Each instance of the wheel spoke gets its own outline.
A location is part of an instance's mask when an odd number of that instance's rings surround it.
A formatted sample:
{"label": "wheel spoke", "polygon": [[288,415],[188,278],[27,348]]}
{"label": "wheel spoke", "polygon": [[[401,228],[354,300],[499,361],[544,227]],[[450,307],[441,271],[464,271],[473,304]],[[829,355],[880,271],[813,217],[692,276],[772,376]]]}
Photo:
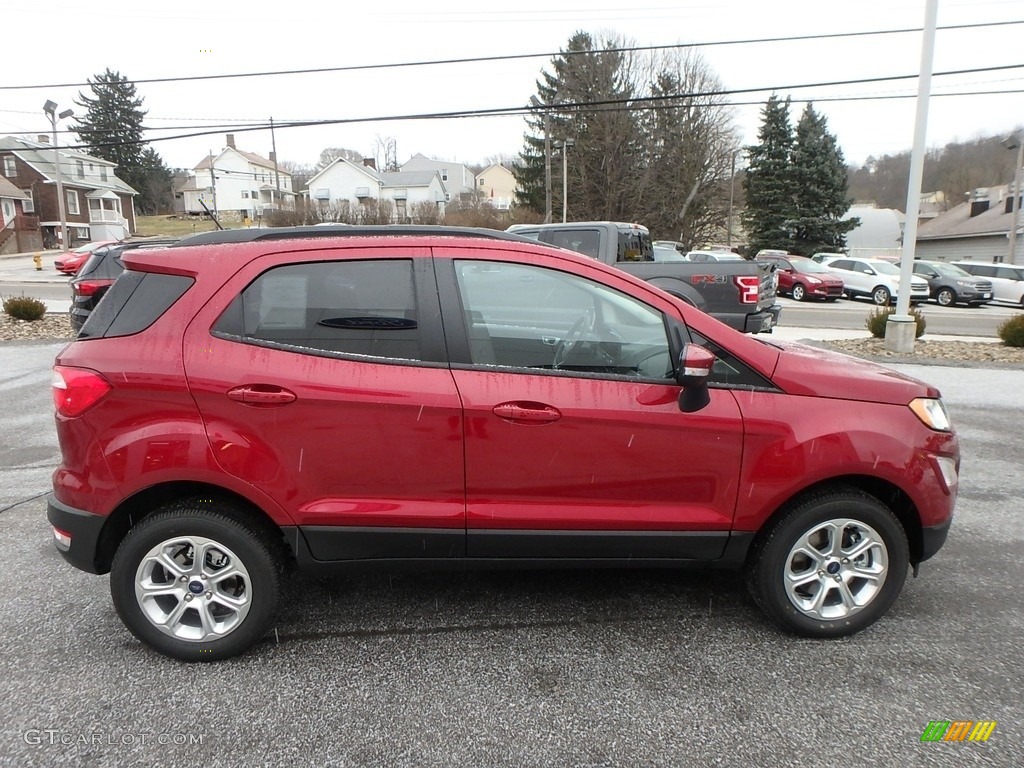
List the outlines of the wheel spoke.
{"label": "wheel spoke", "polygon": [[164,596],[172,596],[180,600],[184,596],[184,591],[177,583],[169,584],[159,584],[149,580],[140,582],[138,586],[144,593],[143,598],[146,599]]}
{"label": "wheel spoke", "polygon": [[250,602],[247,593],[240,596],[232,596],[218,591],[214,591],[210,600],[234,611],[238,611],[244,607]]}
{"label": "wheel spoke", "polygon": [[199,616],[202,630],[200,640],[205,640],[211,635],[216,634],[215,630],[216,622],[210,611],[209,605],[204,599],[196,604],[196,610]]}
{"label": "wheel spoke", "polygon": [[150,560],[158,564],[177,578],[185,575],[187,571],[178,563],[165,551],[161,551],[156,557]]}
{"label": "wheel spoke", "polygon": [[842,555],[852,560],[856,560],[868,551],[879,544],[867,534],[863,533],[863,538],[848,550],[842,551]]}
{"label": "wheel spoke", "polygon": [[174,628],[178,626],[181,619],[190,606],[187,602],[181,599],[172,611],[168,613],[161,623],[175,635]]}
{"label": "wheel spoke", "polygon": [[836,587],[841,597],[843,605],[845,609],[844,613],[847,613],[857,607],[857,602],[848,585],[845,581],[836,582]]}
{"label": "wheel spoke", "polygon": [[851,572],[856,578],[869,581],[879,586],[884,580],[887,571],[881,567],[871,568],[871,569],[859,566],[855,566],[851,568]]}

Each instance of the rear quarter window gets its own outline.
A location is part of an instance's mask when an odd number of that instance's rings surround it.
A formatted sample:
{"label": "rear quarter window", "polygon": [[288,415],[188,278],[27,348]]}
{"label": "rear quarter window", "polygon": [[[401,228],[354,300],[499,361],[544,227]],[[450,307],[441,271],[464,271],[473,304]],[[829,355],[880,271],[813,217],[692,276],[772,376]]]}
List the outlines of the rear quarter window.
{"label": "rear quarter window", "polygon": [[150,326],[180,298],[195,281],[190,277],[131,271],[124,271],[87,319],[79,334],[79,338],[107,338],[132,335],[141,332]]}

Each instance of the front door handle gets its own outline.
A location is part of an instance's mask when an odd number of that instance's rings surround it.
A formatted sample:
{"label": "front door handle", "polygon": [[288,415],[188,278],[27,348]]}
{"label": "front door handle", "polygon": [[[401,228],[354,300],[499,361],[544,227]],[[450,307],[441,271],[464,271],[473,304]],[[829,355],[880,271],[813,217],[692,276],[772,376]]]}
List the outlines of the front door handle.
{"label": "front door handle", "polygon": [[553,422],[561,418],[561,413],[554,407],[540,403],[530,402],[508,402],[494,406],[493,413],[504,420],[516,423],[540,424]]}
{"label": "front door handle", "polygon": [[227,396],[231,399],[244,404],[257,407],[269,407],[288,404],[295,401],[297,397],[294,393],[284,388],[275,385],[261,384],[252,384],[235,387],[227,392]]}

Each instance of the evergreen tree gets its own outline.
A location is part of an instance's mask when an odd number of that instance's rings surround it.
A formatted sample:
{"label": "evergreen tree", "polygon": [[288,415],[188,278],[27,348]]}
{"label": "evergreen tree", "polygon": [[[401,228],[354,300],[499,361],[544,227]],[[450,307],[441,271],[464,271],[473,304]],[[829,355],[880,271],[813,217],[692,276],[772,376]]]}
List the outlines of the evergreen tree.
{"label": "evergreen tree", "polygon": [[169,189],[170,170],[154,150],[145,147],[143,139],[143,122],[146,112],[142,109],[143,99],[137,95],[135,85],[119,73],[108,68],[105,72],[88,80],[93,96],[88,96],[81,93],[75,103],[85,109],[85,114],[76,116],[76,130],[91,154],[117,164],[116,175],[139,193],[134,203],[141,213],[154,213],[172,204],[173,197]]}
{"label": "evergreen tree", "polygon": [[792,161],[794,137],[789,118],[789,97],[783,102],[775,95],[771,95],[762,112],[763,120],[758,136],[759,144],[747,147],[749,163],[743,182],[746,204],[742,217],[747,234],[749,247],[752,253],[765,248],[791,250],[794,245],[793,233],[797,193]]}
{"label": "evergreen tree", "polygon": [[792,252],[808,256],[821,251],[837,252],[845,250],[845,234],[859,224],[859,220],[855,218],[845,220],[841,218],[849,209],[851,201],[848,197],[848,180],[844,158],[834,136],[827,131],[827,119],[815,111],[812,104],[808,104],[798,122],[792,157],[792,169],[795,185],[794,213],[792,219],[793,241]]}

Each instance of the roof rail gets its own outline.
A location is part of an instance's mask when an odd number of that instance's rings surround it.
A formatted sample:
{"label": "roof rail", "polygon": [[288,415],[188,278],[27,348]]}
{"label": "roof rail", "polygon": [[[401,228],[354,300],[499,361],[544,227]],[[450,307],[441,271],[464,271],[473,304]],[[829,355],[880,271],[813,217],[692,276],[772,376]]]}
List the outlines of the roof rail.
{"label": "roof rail", "polygon": [[262,241],[315,238],[402,236],[440,236],[485,238],[537,244],[528,238],[494,229],[432,225],[352,225],[338,224],[337,226],[306,226],[271,228],[237,229],[199,233],[181,239],[173,247],[230,243],[244,243]]}

